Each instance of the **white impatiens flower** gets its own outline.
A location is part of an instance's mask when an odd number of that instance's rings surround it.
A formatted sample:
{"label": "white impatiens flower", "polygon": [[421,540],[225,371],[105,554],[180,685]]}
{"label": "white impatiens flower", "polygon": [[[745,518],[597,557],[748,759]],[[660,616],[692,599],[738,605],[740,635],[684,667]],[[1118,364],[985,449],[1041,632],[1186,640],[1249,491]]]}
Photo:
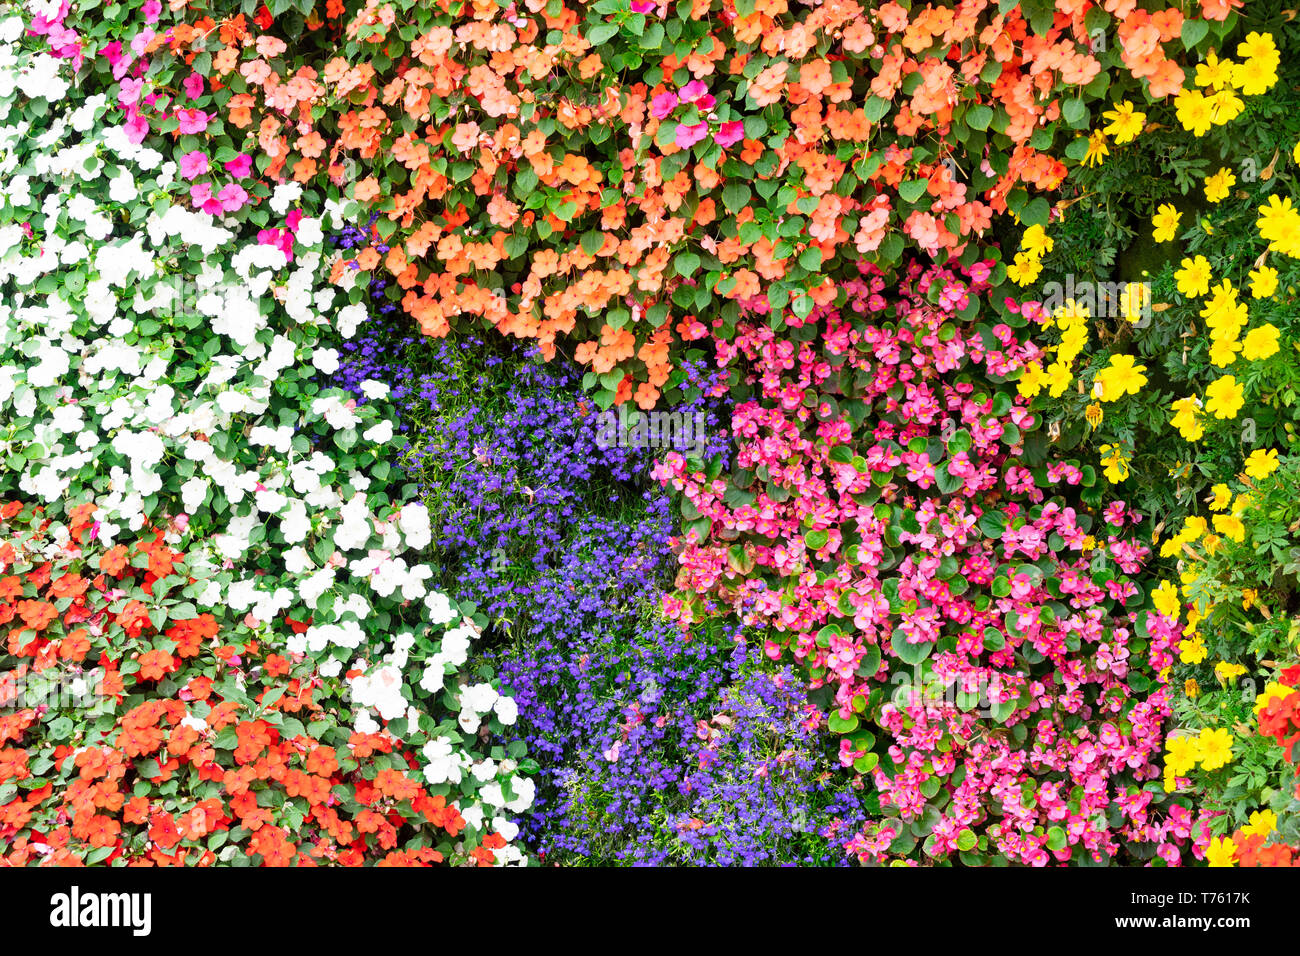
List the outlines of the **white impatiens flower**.
{"label": "white impatiens flower", "polygon": [[[417,550],[423,550],[432,542],[429,515],[426,505],[416,503],[404,505],[399,515],[397,524],[405,540],[408,547]],[[433,623],[443,623],[437,621]]]}

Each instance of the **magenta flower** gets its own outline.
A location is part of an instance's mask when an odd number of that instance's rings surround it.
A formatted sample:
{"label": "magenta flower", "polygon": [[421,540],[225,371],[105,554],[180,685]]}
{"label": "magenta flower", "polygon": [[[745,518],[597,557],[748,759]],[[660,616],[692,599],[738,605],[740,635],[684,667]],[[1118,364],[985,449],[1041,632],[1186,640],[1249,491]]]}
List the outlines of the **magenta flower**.
{"label": "magenta flower", "polygon": [[201,151],[195,150],[186,154],[181,158],[180,167],[180,174],[187,180],[192,181],[198,177],[207,173],[209,168],[208,156]]}
{"label": "magenta flower", "polygon": [[248,176],[251,170],[252,162],[251,158],[248,154],[240,153],[236,158],[225,163],[224,167],[226,171],[237,178],[243,178]]}
{"label": "magenta flower", "polygon": [[729,121],[721,124],[719,129],[714,135],[715,143],[724,148],[730,147],[744,138],[743,121]]}
{"label": "magenta flower", "polygon": [[190,196],[192,201],[199,206],[203,205],[212,198],[211,185],[210,183],[205,182],[192,185],[190,189]]}
{"label": "magenta flower", "polygon": [[680,97],[685,102],[694,102],[707,93],[708,89],[707,85],[699,79],[693,79],[680,89]]}
{"label": "magenta flower", "polygon": [[651,115],[658,119],[663,119],[668,116],[679,103],[679,98],[677,94],[672,92],[665,92],[654,97],[651,103]]}
{"label": "magenta flower", "polygon": [[147,120],[140,113],[136,113],[129,118],[124,127],[127,138],[130,142],[137,145],[143,141],[149,132],[150,128]]}
{"label": "magenta flower", "polygon": [[143,80],[136,78],[124,78],[119,85],[118,103],[124,106],[137,103],[143,88]]}
{"label": "magenta flower", "polygon": [[210,118],[204,111],[196,109],[180,109],[176,113],[179,123],[179,133],[184,134],[195,134],[204,132],[208,126]]}
{"label": "magenta flower", "polygon": [[248,193],[240,186],[236,184],[228,184],[222,188],[216,197],[224,211],[231,212],[238,210],[244,205],[248,198]]}
{"label": "magenta flower", "polygon": [[693,125],[679,124],[676,130],[675,141],[677,146],[682,149],[687,149],[704,139],[708,135],[709,127],[707,123],[702,122]]}
{"label": "magenta flower", "polygon": [[205,87],[205,82],[202,76],[196,73],[192,73],[182,82],[182,86],[187,96],[191,99],[196,99],[203,94]]}
{"label": "magenta flower", "polygon": [[147,24],[152,25],[158,21],[162,8],[161,3],[157,0],[146,0],[142,8]]}
{"label": "magenta flower", "polygon": [[631,7],[632,12],[644,14],[650,13],[655,7],[653,0],[632,0]]}

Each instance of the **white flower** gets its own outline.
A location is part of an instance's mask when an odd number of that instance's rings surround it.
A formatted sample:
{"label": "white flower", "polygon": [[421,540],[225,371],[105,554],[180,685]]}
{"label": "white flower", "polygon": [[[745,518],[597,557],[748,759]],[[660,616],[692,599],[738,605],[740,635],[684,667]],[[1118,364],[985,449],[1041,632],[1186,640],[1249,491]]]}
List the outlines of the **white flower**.
{"label": "white flower", "polygon": [[517,705],[513,698],[504,696],[500,696],[494,704],[494,709],[501,723],[506,726],[511,726],[517,721],[518,713]]}
{"label": "white flower", "polygon": [[312,353],[311,359],[314,366],[326,375],[331,375],[339,368],[339,354],[337,350],[330,348],[315,348]]}

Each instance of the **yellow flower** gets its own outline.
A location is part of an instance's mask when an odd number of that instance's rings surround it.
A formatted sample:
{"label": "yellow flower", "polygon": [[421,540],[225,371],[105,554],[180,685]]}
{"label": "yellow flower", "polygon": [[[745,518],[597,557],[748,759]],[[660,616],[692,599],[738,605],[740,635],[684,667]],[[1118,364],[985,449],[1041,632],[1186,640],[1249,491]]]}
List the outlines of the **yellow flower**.
{"label": "yellow flower", "polygon": [[1153,237],[1157,242],[1164,242],[1173,240],[1176,236],[1181,215],[1171,203],[1162,203],[1158,208],[1152,222],[1154,228]]}
{"label": "yellow flower", "polygon": [[1202,637],[1198,635],[1192,638],[1179,642],[1179,658],[1182,663],[1192,665],[1198,664],[1204,661],[1207,655],[1207,651]]}
{"label": "yellow flower", "polygon": [[1255,449],[1248,457],[1245,462],[1245,472],[1248,477],[1257,480],[1263,479],[1274,472],[1279,466],[1279,453],[1277,449]]}
{"label": "yellow flower", "polygon": [[1095,402],[1089,404],[1085,410],[1085,419],[1094,430],[1100,424],[1103,419],[1103,410],[1100,404]]}
{"label": "yellow flower", "polygon": [[1236,180],[1234,174],[1230,169],[1223,167],[1216,173],[1206,179],[1204,184],[1206,199],[1212,203],[1217,203],[1227,197]]}
{"label": "yellow flower", "polygon": [[1267,33],[1250,32],[1245,39],[1238,44],[1236,55],[1244,59],[1258,60],[1262,63],[1270,63],[1276,66],[1280,61],[1280,55],[1271,34]]}
{"label": "yellow flower", "polygon": [[1143,129],[1146,117],[1145,113],[1135,111],[1134,106],[1131,102],[1125,100],[1115,104],[1114,109],[1104,112],[1102,117],[1110,121],[1105,128],[1105,132],[1113,136],[1116,145],[1123,145],[1135,139]]}
{"label": "yellow flower", "polygon": [[1259,60],[1249,60],[1233,67],[1233,85],[1240,89],[1244,94],[1252,96],[1264,93],[1276,83],[1278,78],[1276,71],[1277,64]]}
{"label": "yellow flower", "polygon": [[1243,610],[1249,610],[1254,604],[1258,597],[1257,590],[1252,588],[1248,588],[1242,590],[1242,606]]}
{"label": "yellow flower", "polygon": [[1217,379],[1206,390],[1206,410],[1217,418],[1231,419],[1237,416],[1244,402],[1243,389],[1236,381],[1235,377],[1230,374]]}
{"label": "yellow flower", "polygon": [[1250,814],[1248,825],[1242,827],[1242,832],[1248,835],[1257,835],[1265,838],[1276,831],[1278,819],[1274,811],[1270,809],[1258,810]]}
{"label": "yellow flower", "polygon": [[1164,616],[1175,621],[1179,620],[1181,613],[1181,604],[1176,586],[1172,582],[1165,580],[1151,594],[1157,611]]}
{"label": "yellow flower", "polygon": [[1236,677],[1246,673],[1246,668],[1241,665],[1224,661],[1219,661],[1214,668],[1214,672],[1217,679],[1225,685]]}
{"label": "yellow flower", "polygon": [[1193,258],[1184,257],[1180,263],[1180,267],[1174,275],[1179,293],[1189,297],[1199,297],[1208,293],[1212,275],[1209,261],[1202,255],[1198,255]]}
{"label": "yellow flower", "polygon": [[1176,400],[1171,404],[1175,414],[1170,422],[1180,433],[1185,441],[1197,441],[1203,436],[1204,430],[1201,423],[1200,400],[1194,396]]}
{"label": "yellow flower", "polygon": [[1230,122],[1242,113],[1245,107],[1244,101],[1231,89],[1223,89],[1205,98],[1211,110],[1211,120],[1214,125],[1223,125]]}
{"label": "yellow flower", "polygon": [[1300,141],[1298,141],[1293,149],[1293,161],[1300,165]]}
{"label": "yellow flower", "polygon": [[1254,705],[1254,713],[1258,716],[1264,711],[1272,700],[1285,698],[1296,692],[1295,689],[1275,681],[1269,681],[1264,689],[1256,698]]}
{"label": "yellow flower", "polygon": [[1271,324],[1265,324],[1249,330],[1243,342],[1243,355],[1248,360],[1256,360],[1270,357],[1278,351],[1279,330]]}
{"label": "yellow flower", "polygon": [[1018,252],[1015,257],[1012,264],[1007,267],[1007,276],[1013,281],[1022,286],[1028,285],[1036,280],[1042,269],[1042,265],[1040,260],[1023,252]]}
{"label": "yellow flower", "polygon": [[1195,678],[1187,678],[1184,683],[1184,694],[1189,698],[1194,698],[1199,696],[1200,688],[1198,683]]}
{"label": "yellow flower", "polygon": [[[1261,266],[1260,268],[1249,273],[1251,281],[1251,294],[1253,298],[1260,299],[1272,297],[1277,289],[1279,276],[1276,269],[1268,266]],[[1300,142],[1296,145],[1300,148]]]}
{"label": "yellow flower", "polygon": [[1123,316],[1131,323],[1136,323],[1148,312],[1150,304],[1150,295],[1148,286],[1141,282],[1132,282],[1126,284],[1119,298],[1120,309]]}
{"label": "yellow flower", "polygon": [[1244,540],[1245,527],[1243,522],[1234,515],[1214,515],[1213,523],[1216,531],[1222,535],[1238,543]]}
{"label": "yellow flower", "polygon": [[1259,217],[1257,221],[1257,229],[1261,237],[1269,242],[1269,247],[1292,257],[1300,258],[1300,212],[1293,207],[1290,197],[1282,198],[1273,193],[1265,205],[1258,207]]}
{"label": "yellow flower", "polygon": [[1040,392],[1047,379],[1041,364],[1036,361],[1026,366],[1018,382],[1018,390],[1021,396],[1028,398],[1033,398]]}
{"label": "yellow flower", "polygon": [[1105,402],[1115,401],[1128,394],[1136,395],[1147,382],[1145,366],[1135,364],[1133,357],[1126,354],[1111,355],[1108,366],[1098,373],[1094,389],[1094,396]]}
{"label": "yellow flower", "polygon": [[1200,91],[1195,89],[1184,89],[1177,94],[1174,101],[1177,117],[1183,128],[1198,137],[1202,136],[1214,126],[1212,102]]}
{"label": "yellow flower", "polygon": [[1226,60],[1220,61],[1215,52],[1211,51],[1207,56],[1204,62],[1197,66],[1195,80],[1197,86],[1218,88],[1231,85],[1233,76],[1233,62]]}
{"label": "yellow flower", "polygon": [[1208,529],[1208,525],[1204,517],[1197,515],[1191,515],[1184,518],[1184,525],[1182,533],[1186,536],[1189,541],[1197,541]]}
{"label": "yellow flower", "polygon": [[1216,511],[1220,511],[1226,508],[1232,496],[1232,494],[1227,485],[1223,483],[1218,483],[1212,487],[1211,491],[1213,496],[1209,503],[1209,509]]}
{"label": "yellow flower", "polygon": [[1236,866],[1235,855],[1237,848],[1234,842],[1231,838],[1216,836],[1212,840],[1206,850],[1206,858],[1210,867],[1232,867]]}
{"label": "yellow flower", "polygon": [[1121,446],[1108,444],[1102,444],[1099,449],[1106,477],[1112,482],[1116,483],[1123,482],[1130,474],[1129,463],[1130,459],[1124,452]]}
{"label": "yellow flower", "polygon": [[1200,733],[1198,740],[1198,745],[1201,766],[1204,770],[1211,771],[1221,768],[1232,761],[1232,746],[1234,739],[1229,731],[1222,728],[1212,729],[1204,728]]}
{"label": "yellow flower", "polygon": [[1182,776],[1194,768],[1200,756],[1199,738],[1183,733],[1177,733],[1169,736],[1166,741],[1166,767],[1170,768],[1177,776]]}
{"label": "yellow flower", "polygon": [[1092,131],[1088,139],[1088,146],[1087,151],[1082,161],[1084,165],[1091,167],[1102,164],[1108,155],[1109,151],[1106,139],[1106,135],[1101,129]]}
{"label": "yellow flower", "polygon": [[1213,365],[1220,368],[1226,368],[1235,362],[1242,345],[1240,341],[1234,338],[1220,337],[1213,337],[1209,353],[1209,357]]}
{"label": "yellow flower", "polygon": [[1021,250],[1033,257],[1040,258],[1046,253],[1051,252],[1054,247],[1054,240],[1046,234],[1045,228],[1041,224],[1036,224],[1027,228],[1021,238]]}

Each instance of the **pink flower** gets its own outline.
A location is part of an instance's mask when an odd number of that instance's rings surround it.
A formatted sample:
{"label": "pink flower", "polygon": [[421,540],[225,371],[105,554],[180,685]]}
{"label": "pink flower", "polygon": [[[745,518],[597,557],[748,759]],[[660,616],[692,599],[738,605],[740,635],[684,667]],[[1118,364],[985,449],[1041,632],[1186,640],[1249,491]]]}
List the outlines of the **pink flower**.
{"label": "pink flower", "polygon": [[646,14],[652,11],[655,7],[653,0],[632,0],[631,7],[632,12],[637,13]]}
{"label": "pink flower", "polygon": [[179,124],[178,131],[182,134],[196,134],[204,132],[208,126],[210,118],[204,111],[196,109],[180,109],[176,114]]}
{"label": "pink flower", "polygon": [[679,98],[677,94],[673,92],[665,92],[654,97],[651,104],[651,115],[658,119],[664,119],[675,109],[679,102]]}
{"label": "pink flower", "polygon": [[709,128],[707,123],[702,122],[691,126],[681,124],[677,126],[675,138],[676,145],[682,149],[687,149],[704,139],[708,134]]}
{"label": "pink flower", "polygon": [[158,21],[162,7],[159,0],[146,0],[142,8],[147,24],[152,25]]}
{"label": "pink flower", "polygon": [[252,164],[251,157],[247,154],[241,153],[236,158],[225,163],[224,167],[226,171],[237,178],[243,178],[248,176],[251,170]]}
{"label": "pink flower", "polygon": [[191,99],[197,99],[205,91],[205,82],[202,76],[196,73],[193,73],[182,82],[182,86],[187,96]]}
{"label": "pink flower", "polygon": [[720,128],[714,135],[715,142],[724,149],[733,145],[744,138],[744,129],[742,121],[729,121],[721,124]]}
{"label": "pink flower", "polygon": [[183,156],[180,163],[180,173],[186,180],[191,181],[208,172],[209,164],[207,155],[201,151],[197,150],[188,153]]}
{"label": "pink flower", "polygon": [[228,184],[222,188],[216,197],[224,211],[231,212],[238,210],[244,205],[248,198],[248,193],[240,186],[236,184]]}
{"label": "pink flower", "polygon": [[708,92],[708,88],[706,84],[697,79],[693,79],[680,89],[680,97],[683,102],[693,103]]}
{"label": "pink flower", "polygon": [[130,142],[137,145],[144,140],[150,129],[148,122],[141,114],[137,113],[127,121],[124,128],[127,138]]}

